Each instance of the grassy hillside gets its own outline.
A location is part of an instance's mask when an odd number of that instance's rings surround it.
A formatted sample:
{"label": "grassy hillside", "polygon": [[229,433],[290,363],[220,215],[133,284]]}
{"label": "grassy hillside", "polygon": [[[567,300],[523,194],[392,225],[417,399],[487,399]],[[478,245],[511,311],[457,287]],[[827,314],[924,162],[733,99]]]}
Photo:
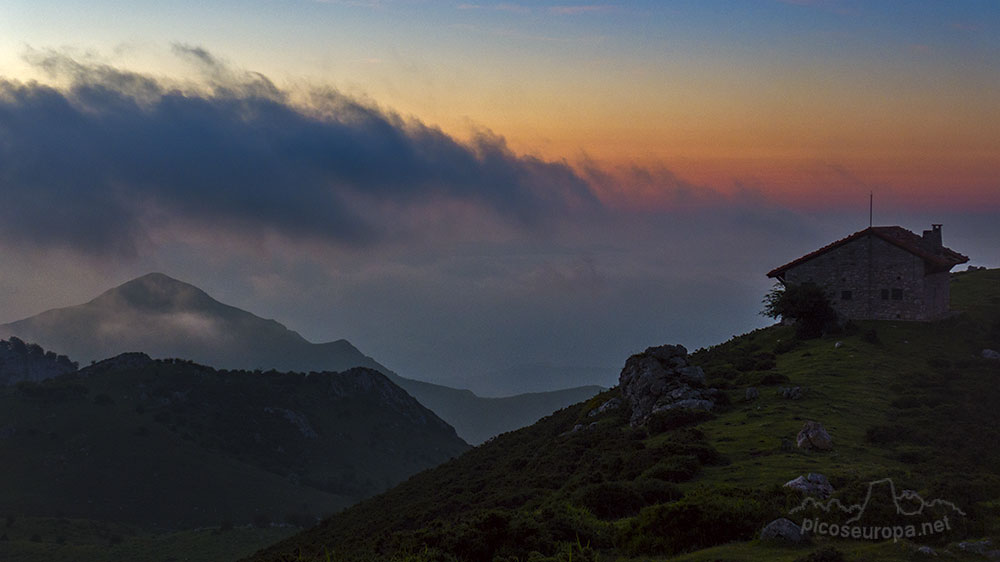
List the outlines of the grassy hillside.
{"label": "grassy hillside", "polygon": [[219,371],[185,361],[151,360],[138,354],[105,361],[74,375],[0,388],[0,481],[17,484],[0,488],[0,514],[67,517],[132,523],[145,528],[187,529],[206,525],[285,522],[302,525],[388,487],[411,474],[451,458],[467,449],[454,430],[376,371],[358,369],[341,373],[292,374]]}
{"label": "grassy hillside", "polygon": [[[796,341],[793,329],[775,325],[692,354],[692,361],[705,369],[709,385],[726,390],[732,404],[711,414],[679,412],[658,415],[646,427],[630,428],[622,408],[591,418],[587,413],[618,393],[616,389],[562,410],[528,428],[503,435],[439,467],[414,476],[400,486],[327,519],[320,525],[257,554],[255,561],[330,560],[654,560],[678,557],[684,560],[911,560],[917,544],[949,549],[957,559],[983,559],[946,545],[960,540],[1000,536],[1000,449],[1000,361],[981,358],[983,348],[1000,349],[1000,269],[956,274],[953,278],[953,307],[963,313],[938,323],[865,322],[819,339]],[[760,528],[800,504],[801,496],[781,484],[811,471],[827,475],[843,503],[862,503],[870,482],[886,478],[927,498],[945,498],[965,510],[949,532],[917,541],[880,542],[817,538],[804,547],[782,547],[758,542]],[[806,420],[821,421],[833,437],[833,451],[812,453],[794,447],[795,435]],[[781,397],[780,387],[801,386],[801,400]],[[744,400],[751,385],[761,392],[757,400]]]}

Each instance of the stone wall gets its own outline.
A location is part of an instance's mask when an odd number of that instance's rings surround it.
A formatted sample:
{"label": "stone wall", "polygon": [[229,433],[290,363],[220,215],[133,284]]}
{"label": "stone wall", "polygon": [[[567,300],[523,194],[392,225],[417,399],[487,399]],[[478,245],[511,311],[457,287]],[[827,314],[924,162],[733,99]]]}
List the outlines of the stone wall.
{"label": "stone wall", "polygon": [[842,318],[852,319],[911,320],[929,320],[943,316],[948,312],[949,298],[949,276],[947,272],[925,275],[925,265],[923,259],[874,235],[858,238],[787,270],[784,276],[785,283],[795,284],[813,282],[825,288],[834,308]]}
{"label": "stone wall", "polygon": [[926,315],[928,319],[940,318],[948,314],[950,310],[950,284],[951,274],[948,271],[929,274],[924,278],[924,287],[925,293],[924,298]]}

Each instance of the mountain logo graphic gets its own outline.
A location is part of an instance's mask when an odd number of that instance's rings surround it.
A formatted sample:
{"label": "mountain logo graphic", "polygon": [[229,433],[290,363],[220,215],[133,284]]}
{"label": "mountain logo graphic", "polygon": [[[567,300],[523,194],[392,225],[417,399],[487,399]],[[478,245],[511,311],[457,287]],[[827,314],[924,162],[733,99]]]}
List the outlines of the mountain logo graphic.
{"label": "mountain logo graphic", "polygon": [[[925,500],[916,492],[912,490],[905,490],[897,493],[895,485],[891,477],[869,482],[866,495],[862,503],[858,504],[845,505],[834,497],[824,502],[811,497],[805,498],[799,505],[788,512],[792,514],[814,507],[828,513],[836,509],[845,514],[853,514],[851,518],[845,521],[845,526],[856,522],[861,519],[873,498],[875,489],[884,488],[894,504],[897,515],[910,517],[921,516],[926,509],[943,506],[962,516],[967,515],[952,502],[941,499]],[[908,509],[909,505],[916,506]]]}

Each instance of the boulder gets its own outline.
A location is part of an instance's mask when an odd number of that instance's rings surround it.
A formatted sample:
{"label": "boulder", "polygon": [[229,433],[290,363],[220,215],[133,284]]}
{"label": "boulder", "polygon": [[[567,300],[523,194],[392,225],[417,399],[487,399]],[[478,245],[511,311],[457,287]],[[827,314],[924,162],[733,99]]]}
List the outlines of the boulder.
{"label": "boulder", "polygon": [[760,537],[762,541],[770,541],[781,542],[791,544],[798,544],[803,542],[804,538],[800,527],[791,521],[785,518],[779,518],[766,525],[762,531]]}
{"label": "boulder", "polygon": [[662,404],[657,404],[653,409],[651,413],[653,414],[673,409],[677,409],[710,410],[715,406],[713,400],[694,398],[688,398]]}
{"label": "boulder", "polygon": [[807,421],[799,432],[796,441],[799,448],[814,450],[830,450],[833,448],[832,439],[821,423],[814,421]]}
{"label": "boulder", "polygon": [[705,375],[701,367],[695,366],[687,366],[676,369],[682,379],[690,384],[703,385],[706,383]]}
{"label": "boulder", "polygon": [[745,401],[751,401],[756,400],[759,396],[759,390],[755,387],[748,387],[745,392]]}
{"label": "boulder", "polygon": [[967,541],[959,542],[957,546],[962,551],[980,555],[986,555],[993,545],[990,539],[984,539],[979,541]]}
{"label": "boulder", "polygon": [[781,387],[778,392],[778,395],[783,398],[793,400],[798,400],[804,397],[805,391],[802,387],[794,386],[796,387]]}
{"label": "boulder", "polygon": [[996,360],[1000,360],[1000,352],[990,349],[983,349],[981,354],[983,358],[988,359]]}
{"label": "boulder", "polygon": [[623,399],[629,406],[632,412],[630,422],[632,426],[641,425],[654,413],[677,408],[710,410],[714,407],[719,391],[705,387],[705,375],[700,367],[689,365],[687,358],[687,351],[682,345],[666,345],[652,348],[628,358],[618,380]]}
{"label": "boulder", "polygon": [[584,424],[576,424],[570,431],[563,433],[566,434],[578,433],[576,432],[582,431],[591,430],[597,427],[598,423],[596,422],[592,422],[586,425]]}
{"label": "boulder", "polygon": [[800,476],[784,484],[784,486],[794,489],[806,495],[813,496],[817,496],[824,499],[829,497],[834,491],[833,487],[824,475],[817,473],[810,473],[804,476]]}

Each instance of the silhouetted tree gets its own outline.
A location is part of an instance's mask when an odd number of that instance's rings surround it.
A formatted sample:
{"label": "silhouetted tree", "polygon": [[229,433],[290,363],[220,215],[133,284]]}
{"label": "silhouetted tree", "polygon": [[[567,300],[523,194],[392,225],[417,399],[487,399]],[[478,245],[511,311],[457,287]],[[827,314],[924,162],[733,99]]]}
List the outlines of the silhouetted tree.
{"label": "silhouetted tree", "polygon": [[806,282],[801,284],[776,284],[763,300],[764,308],[761,314],[772,318],[792,319],[795,323],[797,336],[803,339],[819,337],[824,331],[835,324],[837,320],[837,315],[824,291],[814,283]]}

